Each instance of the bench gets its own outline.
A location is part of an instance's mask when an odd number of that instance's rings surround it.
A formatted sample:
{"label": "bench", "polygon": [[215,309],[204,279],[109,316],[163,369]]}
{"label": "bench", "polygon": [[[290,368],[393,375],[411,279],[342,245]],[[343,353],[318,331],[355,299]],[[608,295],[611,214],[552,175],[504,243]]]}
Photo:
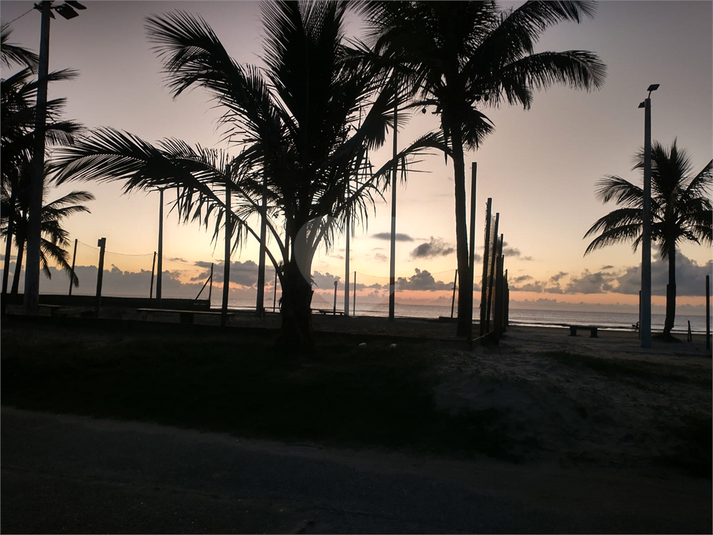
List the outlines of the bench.
{"label": "bench", "polygon": [[44,309],[49,310],[49,313],[51,317],[56,317],[58,312],[62,307],[61,305],[45,304],[40,303],[38,306],[40,310]]}
{"label": "bench", "polygon": [[[220,317],[222,315],[222,311],[206,310],[183,310],[169,309],[147,308],[140,308],[136,311],[144,315],[144,320],[147,320],[150,314],[158,313],[167,314],[179,314],[179,321],[183,324],[193,324],[196,315],[209,316],[216,316]],[[235,315],[235,312],[230,312],[226,313],[229,317]]]}
{"label": "bench", "polygon": [[323,315],[344,315],[344,311],[337,310],[317,309],[312,311],[317,312],[318,312]]}
{"label": "bench", "polygon": [[577,329],[586,330],[590,330],[590,337],[594,338],[598,337],[598,327],[594,326],[569,325],[570,332],[570,336],[577,336]]}

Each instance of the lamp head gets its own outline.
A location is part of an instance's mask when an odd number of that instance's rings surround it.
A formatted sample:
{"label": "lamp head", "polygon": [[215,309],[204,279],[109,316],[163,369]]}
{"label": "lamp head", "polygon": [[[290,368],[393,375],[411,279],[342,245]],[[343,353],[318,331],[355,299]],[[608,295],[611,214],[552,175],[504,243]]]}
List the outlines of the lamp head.
{"label": "lamp head", "polygon": [[647,91],[651,92],[656,90],[659,88],[660,84],[652,84],[648,87]]}
{"label": "lamp head", "polygon": [[638,108],[645,108],[645,101],[643,101],[639,104]]}

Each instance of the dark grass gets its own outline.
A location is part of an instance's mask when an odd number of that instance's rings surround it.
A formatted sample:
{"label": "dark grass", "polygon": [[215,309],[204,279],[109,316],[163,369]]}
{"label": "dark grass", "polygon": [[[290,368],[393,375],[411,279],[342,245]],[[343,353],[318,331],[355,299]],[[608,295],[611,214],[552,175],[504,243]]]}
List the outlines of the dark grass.
{"label": "dark grass", "polygon": [[115,335],[112,343],[36,341],[25,333],[2,332],[2,403],[19,408],[153,422],[186,428],[232,433],[238,436],[293,441],[309,441],[335,446],[364,446],[407,449],[460,456],[485,455],[502,459],[519,460],[512,452],[514,444],[507,432],[505,413],[497,410],[468,411],[453,415],[436,409],[429,379],[429,351],[422,351],[423,342],[399,343],[396,349],[375,341],[361,348],[356,341],[334,341],[322,344],[309,355],[287,355],[277,347],[273,337],[260,334],[197,336],[176,334],[161,337],[135,336],[126,339]]}

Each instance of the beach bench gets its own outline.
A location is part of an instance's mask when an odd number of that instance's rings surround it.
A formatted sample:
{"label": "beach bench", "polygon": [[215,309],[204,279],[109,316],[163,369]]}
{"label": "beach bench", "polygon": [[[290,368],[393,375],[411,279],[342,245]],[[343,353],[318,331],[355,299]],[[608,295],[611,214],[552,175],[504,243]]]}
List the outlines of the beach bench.
{"label": "beach bench", "polygon": [[318,312],[323,315],[344,315],[344,311],[336,310],[320,309],[316,309],[315,312]]}
{"label": "beach bench", "polygon": [[38,306],[40,310],[45,309],[45,310],[49,310],[49,313],[51,317],[56,317],[58,311],[62,308],[61,305],[45,304],[41,304],[41,302]]}
{"label": "beach bench", "polygon": [[594,338],[598,337],[598,327],[594,326],[569,325],[570,332],[570,336],[577,336],[577,329],[584,330],[590,330],[590,337]]}
{"label": "beach bench", "polygon": [[[216,316],[220,317],[222,315],[222,311],[209,310],[211,311],[203,310],[183,310],[169,309],[147,308],[140,308],[136,311],[143,314],[143,319],[147,320],[150,315],[158,313],[161,314],[179,314],[179,321],[183,324],[193,324],[195,316]],[[230,317],[236,314],[234,312],[229,312],[226,314]]]}

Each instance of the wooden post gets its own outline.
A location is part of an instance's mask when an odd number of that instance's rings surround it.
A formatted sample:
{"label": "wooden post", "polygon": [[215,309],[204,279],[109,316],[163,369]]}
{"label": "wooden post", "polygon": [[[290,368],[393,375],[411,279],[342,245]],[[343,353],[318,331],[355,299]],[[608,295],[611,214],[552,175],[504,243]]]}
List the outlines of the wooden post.
{"label": "wooden post", "polygon": [[345,258],[345,278],[344,301],[344,312],[345,316],[349,316],[349,297],[350,275],[350,211],[347,207],[346,224],[346,235]]}
{"label": "wooden post", "polygon": [[230,264],[231,242],[231,194],[229,184],[229,167],[226,173],[225,196],[225,233],[224,256],[224,270],[222,300],[221,328],[227,326],[227,315],[229,292]]}
{"label": "wooden post", "polygon": [[[475,274],[474,266],[475,250],[476,201],[476,188],[477,166],[477,162],[472,162],[471,198],[470,237],[469,261],[470,269],[470,280],[466,282],[467,289],[470,293],[471,313],[471,324],[472,324],[473,314],[473,298]],[[471,334],[472,332],[472,325],[471,326]],[[452,312],[451,317],[454,316]]]}
{"label": "wooden post", "polygon": [[490,267],[489,265],[490,274],[487,286],[488,286],[488,291],[486,313],[486,332],[490,331],[490,316],[493,309],[493,302],[495,279],[495,272],[498,253],[498,237],[499,217],[499,213],[496,212],[493,235],[493,244],[491,248],[492,256],[490,260]]}
{"label": "wooden post", "polygon": [[454,276],[454,281],[452,294],[452,298],[451,315],[450,314],[451,319],[453,318],[454,314],[454,309],[456,292],[458,277],[458,271],[456,268]]}
{"label": "wooden post", "polygon": [[706,349],[710,351],[711,349],[711,332],[710,328],[711,324],[710,319],[710,275],[706,275]]}
{"label": "wooden post", "polygon": [[157,253],[154,251],[153,259],[152,264],[151,280],[150,285],[150,299],[154,298],[153,297],[153,290],[155,274],[155,269]]}
{"label": "wooden post", "polygon": [[395,316],[395,276],[396,222],[396,186],[398,166],[397,159],[398,150],[397,149],[397,131],[398,109],[397,102],[395,98],[393,115],[394,119],[393,131],[393,155],[394,165],[392,177],[391,192],[391,224],[390,247],[390,267],[389,290],[389,320],[393,321]]}
{"label": "wooden post", "polygon": [[164,203],[164,192],[161,188],[159,191],[160,200],[159,213],[159,225],[158,248],[157,276],[156,281],[156,297],[158,305],[160,307],[162,296],[162,270],[163,248],[163,235]]}
{"label": "wooden post", "polygon": [[211,264],[209,280],[209,293],[208,297],[209,303],[209,309],[211,306],[212,292],[213,272],[214,268],[214,264],[212,262]]}
{"label": "wooden post", "polygon": [[357,279],[357,273],[355,270],[354,272],[353,294],[352,307],[353,311],[352,316],[356,316],[355,310],[356,304],[356,299]]}
{"label": "wooden post", "polygon": [[486,334],[487,312],[487,283],[488,275],[489,257],[491,246],[491,220],[492,198],[488,198],[486,205],[486,226],[484,247],[483,260],[483,270],[481,294],[480,315],[480,336],[484,336]]}
{"label": "wooden post", "polygon": [[274,282],[273,301],[273,314],[276,310],[276,296],[278,277],[277,270],[275,270]]}
{"label": "wooden post", "polygon": [[337,316],[336,315],[336,310],[337,296],[337,292],[338,282],[336,279],[334,282],[334,298],[333,311],[333,315]]}
{"label": "wooden post", "polygon": [[70,273],[70,277],[69,290],[68,295],[71,296],[72,294],[72,290],[76,260],[76,256],[77,250],[78,239],[75,239],[73,252],[73,256]]}
{"label": "wooden post", "polygon": [[98,268],[97,284],[96,293],[96,305],[95,305],[97,316],[101,306],[101,300],[103,277],[103,272],[105,251],[106,239],[107,238],[103,237],[98,240],[98,247],[100,248],[100,252]]}
{"label": "wooden post", "polygon": [[[267,174],[263,169],[263,185],[261,209],[260,244],[260,248],[258,268],[257,293],[256,300],[256,314],[259,318],[264,316],[264,304],[266,249],[266,223],[267,201]],[[230,168],[228,165],[228,178],[229,180]]]}

